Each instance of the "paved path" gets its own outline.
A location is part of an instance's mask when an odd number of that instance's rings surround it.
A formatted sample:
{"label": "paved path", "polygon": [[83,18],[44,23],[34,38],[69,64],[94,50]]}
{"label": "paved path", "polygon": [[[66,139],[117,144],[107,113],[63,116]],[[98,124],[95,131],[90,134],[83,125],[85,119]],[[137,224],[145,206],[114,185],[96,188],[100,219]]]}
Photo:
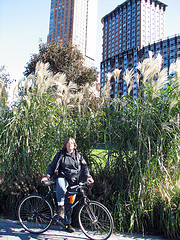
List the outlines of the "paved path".
{"label": "paved path", "polygon": [[[78,229],[73,233],[69,233],[65,231],[62,230],[61,227],[57,226],[51,226],[50,229],[42,234],[37,235],[26,232],[21,226],[18,221],[14,221],[5,219],[0,219],[0,240],[84,240],[89,239]],[[113,233],[109,239],[110,240],[146,240],[163,240],[163,238],[154,236],[148,236],[134,235],[114,234]]]}

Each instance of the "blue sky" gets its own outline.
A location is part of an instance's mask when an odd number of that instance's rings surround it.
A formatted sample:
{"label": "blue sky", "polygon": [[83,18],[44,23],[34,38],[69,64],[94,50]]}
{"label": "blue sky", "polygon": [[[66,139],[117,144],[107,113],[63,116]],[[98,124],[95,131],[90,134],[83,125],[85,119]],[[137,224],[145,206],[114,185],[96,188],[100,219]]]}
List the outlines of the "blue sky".
{"label": "blue sky", "polygon": [[[50,4],[51,0],[0,0],[0,66],[5,65],[8,72],[10,73],[11,79],[19,80],[23,77],[24,67],[30,59],[31,55],[38,52],[39,45],[39,41],[41,38],[43,42],[46,42],[49,28]],[[162,2],[166,3],[168,6],[166,11],[165,24],[165,36],[169,36],[180,33],[180,0],[163,0]],[[101,61],[102,43],[102,29],[101,18],[105,15],[111,11],[120,4],[126,0],[98,0],[97,39],[97,58],[99,63]]]}

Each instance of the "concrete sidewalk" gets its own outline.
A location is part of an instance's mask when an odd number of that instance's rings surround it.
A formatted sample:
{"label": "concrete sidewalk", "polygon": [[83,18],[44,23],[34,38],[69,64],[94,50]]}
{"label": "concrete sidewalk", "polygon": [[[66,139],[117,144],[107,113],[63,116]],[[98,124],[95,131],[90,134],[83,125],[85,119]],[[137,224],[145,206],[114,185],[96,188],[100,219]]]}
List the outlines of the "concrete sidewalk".
{"label": "concrete sidewalk", "polygon": [[[75,229],[77,230],[73,233],[69,233],[65,231],[62,230],[60,226],[56,226],[52,225],[49,230],[43,233],[38,235],[34,234],[31,234],[25,231],[19,223],[18,221],[9,220],[5,219],[0,219],[0,240],[50,240],[48,239],[55,240],[79,240],[88,239],[82,232],[80,229]],[[156,236],[145,236],[137,235],[117,234],[112,234],[109,240],[159,240],[163,240],[163,238]]]}

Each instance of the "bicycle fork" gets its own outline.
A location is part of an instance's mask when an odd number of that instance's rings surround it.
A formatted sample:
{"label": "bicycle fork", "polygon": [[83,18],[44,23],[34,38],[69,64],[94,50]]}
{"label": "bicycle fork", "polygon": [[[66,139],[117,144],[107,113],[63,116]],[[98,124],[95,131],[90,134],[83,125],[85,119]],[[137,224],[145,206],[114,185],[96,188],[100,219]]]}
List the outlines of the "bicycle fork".
{"label": "bicycle fork", "polygon": [[91,207],[88,203],[85,203],[87,212],[91,220],[91,221],[93,224],[97,223],[98,220],[93,211]]}

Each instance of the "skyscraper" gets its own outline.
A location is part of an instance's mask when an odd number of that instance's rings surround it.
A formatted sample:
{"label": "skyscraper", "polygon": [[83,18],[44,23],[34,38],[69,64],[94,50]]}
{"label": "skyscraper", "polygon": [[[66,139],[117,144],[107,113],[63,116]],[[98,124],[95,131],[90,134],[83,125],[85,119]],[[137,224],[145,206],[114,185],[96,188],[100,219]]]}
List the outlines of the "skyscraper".
{"label": "skyscraper", "polygon": [[142,46],[152,43],[161,39],[164,37],[164,17],[165,13],[166,5],[159,1],[151,0],[127,0],[115,9],[111,12],[102,18],[102,22],[104,26],[103,31],[103,59],[111,57],[116,54],[132,48],[137,47],[142,48]]}
{"label": "skyscraper", "polygon": [[97,18],[97,0],[51,0],[50,20],[49,27],[48,43],[54,43],[60,41],[64,44],[70,42],[74,45],[76,45],[83,55],[85,59],[86,66],[94,66],[94,62],[96,53],[96,40]]}
{"label": "skyscraper", "polygon": [[[160,53],[164,59],[163,66],[169,68],[170,64],[180,56],[180,36],[178,35],[164,39],[164,32],[165,24],[164,20],[165,16],[165,12],[167,5],[158,0],[126,0],[125,2],[118,6],[112,11],[102,18],[103,28],[103,49],[101,67],[100,65],[101,73],[100,77],[101,91],[106,83],[106,74],[113,71],[116,67],[123,70],[133,68],[135,73],[137,70],[136,68],[138,61],[141,61],[149,56],[149,51],[151,51],[155,54]],[[112,90],[110,94],[112,98],[126,94],[127,90],[126,84],[121,78],[118,84],[112,81],[111,84]],[[134,88],[131,93],[135,97],[137,93],[137,88]]]}

